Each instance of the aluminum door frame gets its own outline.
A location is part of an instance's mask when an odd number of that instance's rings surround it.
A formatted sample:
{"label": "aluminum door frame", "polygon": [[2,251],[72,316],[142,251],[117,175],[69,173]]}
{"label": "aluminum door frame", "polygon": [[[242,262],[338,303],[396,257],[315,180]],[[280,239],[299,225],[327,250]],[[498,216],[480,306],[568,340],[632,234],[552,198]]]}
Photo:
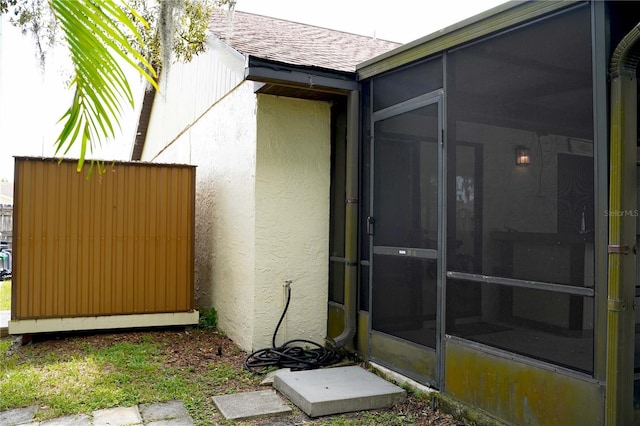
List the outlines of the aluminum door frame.
{"label": "aluminum door frame", "polygon": [[[444,133],[444,89],[439,89],[399,103],[372,113],[371,128],[370,173],[370,192],[369,208],[370,214],[374,215],[374,203],[376,198],[375,187],[375,155],[376,149],[375,126],[376,122],[424,107],[437,104],[438,114],[437,145],[437,165],[438,169],[436,174],[438,182],[437,189],[437,217],[438,225],[437,246],[436,250],[426,249],[417,249],[415,254],[420,258],[435,258],[437,262],[436,293],[436,344],[435,342],[433,377],[417,375],[410,371],[395,367],[392,363],[372,357],[372,343],[375,339],[373,333],[385,334],[372,329],[374,310],[372,303],[369,307],[368,338],[367,357],[388,367],[435,388],[439,389],[442,383],[444,330],[444,271],[444,257],[446,253],[445,241],[446,217],[444,213],[445,182]],[[379,246],[374,250],[374,238],[370,238],[369,245],[369,256],[370,268],[368,288],[370,301],[372,301],[374,253],[379,254],[388,253],[399,248]],[[404,340],[394,336],[387,335],[390,340]],[[404,341],[412,346],[421,346],[413,342]],[[432,351],[430,347],[422,346],[426,351]]]}

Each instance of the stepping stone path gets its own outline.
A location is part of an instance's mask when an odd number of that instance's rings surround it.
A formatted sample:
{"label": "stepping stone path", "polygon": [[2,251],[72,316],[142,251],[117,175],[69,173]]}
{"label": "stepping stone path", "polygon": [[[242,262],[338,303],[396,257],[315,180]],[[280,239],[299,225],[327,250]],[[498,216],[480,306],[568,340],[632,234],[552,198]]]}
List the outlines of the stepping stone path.
{"label": "stepping stone path", "polygon": [[121,426],[125,425],[132,426],[144,425],[153,426],[194,426],[194,422],[181,401],[169,401],[164,403],[148,404],[142,404],[130,407],[119,407],[94,411],[91,415],[72,415],[35,423],[34,419],[37,412],[37,406],[21,408],[0,412],[0,426]]}

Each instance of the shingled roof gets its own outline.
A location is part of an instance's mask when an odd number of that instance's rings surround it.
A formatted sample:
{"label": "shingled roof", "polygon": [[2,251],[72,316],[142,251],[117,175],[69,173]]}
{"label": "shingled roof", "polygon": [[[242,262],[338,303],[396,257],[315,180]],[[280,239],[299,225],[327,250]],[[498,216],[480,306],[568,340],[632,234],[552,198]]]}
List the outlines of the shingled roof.
{"label": "shingled roof", "polygon": [[355,72],[356,65],[395,48],[401,45],[398,43],[310,25],[238,11],[229,12],[217,11],[212,18],[210,29],[215,36],[243,55],[294,65],[323,68],[338,71]]}
{"label": "shingled roof", "polygon": [[[220,10],[213,14],[209,28],[214,36],[247,58],[245,73],[245,79],[264,83],[255,92],[259,93],[325,101],[333,100],[336,96],[343,97],[357,85],[355,74],[357,65],[400,46],[402,44],[375,38],[238,11],[229,12]],[[145,93],[131,156],[132,161],[140,161],[144,147],[152,108],[156,92],[152,90]],[[283,72],[281,67],[272,67],[276,62],[288,69]],[[304,68],[302,72],[297,68]]]}

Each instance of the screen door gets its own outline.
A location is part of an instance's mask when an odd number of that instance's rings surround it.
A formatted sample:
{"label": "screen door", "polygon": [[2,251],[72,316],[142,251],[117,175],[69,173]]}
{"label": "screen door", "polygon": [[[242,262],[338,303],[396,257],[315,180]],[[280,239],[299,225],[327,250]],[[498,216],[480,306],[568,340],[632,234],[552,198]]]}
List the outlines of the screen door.
{"label": "screen door", "polygon": [[441,148],[441,127],[440,97],[418,99],[382,111],[374,115],[372,186],[372,215],[368,220],[368,231],[371,236],[372,271],[370,284],[371,310],[370,357],[425,383],[436,384],[437,346],[439,331],[438,311],[439,253],[439,202],[440,196],[439,169]]}

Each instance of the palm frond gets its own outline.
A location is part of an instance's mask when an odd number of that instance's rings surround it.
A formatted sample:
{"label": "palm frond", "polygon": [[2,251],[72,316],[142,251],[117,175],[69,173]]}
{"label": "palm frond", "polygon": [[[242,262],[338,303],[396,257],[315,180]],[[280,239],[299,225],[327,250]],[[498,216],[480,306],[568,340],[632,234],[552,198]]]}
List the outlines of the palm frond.
{"label": "palm frond", "polygon": [[[78,170],[82,169],[87,150],[91,151],[96,143],[115,136],[115,129],[120,126],[123,102],[128,102],[133,108],[134,100],[131,88],[121,65],[130,65],[157,89],[156,74],[153,68],[145,59],[128,41],[127,34],[131,34],[141,42],[142,39],[134,23],[122,7],[128,8],[126,4],[117,0],[50,0],[50,4],[63,32],[68,45],[75,72],[71,85],[76,87],[72,103],[60,120],[63,124],[63,128],[55,143],[57,153],[62,152],[66,153],[75,142],[81,143]],[[144,20],[136,13],[130,14],[144,24]]]}

